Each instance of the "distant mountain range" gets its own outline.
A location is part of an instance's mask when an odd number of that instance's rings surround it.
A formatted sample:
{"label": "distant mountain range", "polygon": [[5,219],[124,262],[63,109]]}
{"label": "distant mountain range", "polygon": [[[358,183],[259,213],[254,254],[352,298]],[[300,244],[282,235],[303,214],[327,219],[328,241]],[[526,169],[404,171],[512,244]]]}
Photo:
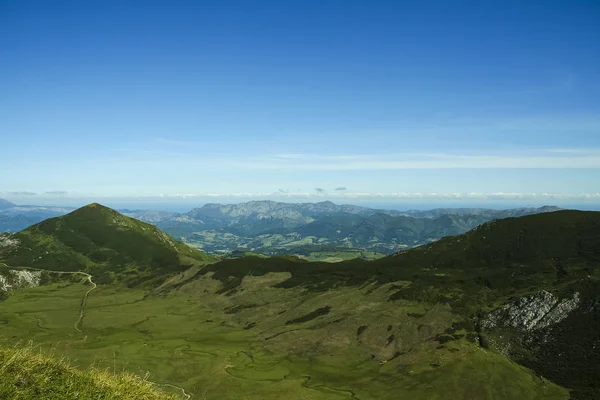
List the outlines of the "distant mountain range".
{"label": "distant mountain range", "polygon": [[13,203],[3,199],[0,199],[0,210],[8,209],[9,208],[16,207],[16,204]]}
{"label": "distant mountain range", "polygon": [[[164,211],[123,209],[119,211],[125,215],[154,225],[177,238],[199,249],[214,253],[224,254],[238,250],[270,255],[290,253],[306,255],[307,245],[315,253],[340,248],[365,250],[385,254],[435,241],[445,236],[460,234],[490,220],[556,211],[561,209],[557,207],[523,208],[503,210],[472,208],[442,208],[430,210],[413,210],[405,211],[376,209],[351,205],[338,205],[328,201],[316,203],[285,203],[270,201],[253,201],[244,203],[228,205],[210,203],[182,214]],[[17,206],[4,200],[0,204],[0,232],[16,232],[45,219],[63,215],[74,210],[67,207]]]}
{"label": "distant mountain range", "polygon": [[31,205],[27,205],[19,206],[0,198],[0,232],[17,232],[30,226],[46,219],[63,215],[74,210],[74,208],[68,207],[39,206]]}
{"label": "distant mountain range", "polygon": [[[559,211],[558,207],[523,208],[504,210],[482,209],[437,209],[425,211],[416,210],[410,211],[384,210],[348,205],[337,205],[331,202],[293,204],[269,201],[255,201],[233,205],[208,204],[184,214],[178,214],[159,221],[154,221],[160,228],[189,244],[207,251],[220,253],[242,249],[268,255],[288,253],[295,254],[298,249],[307,246],[319,246],[324,250],[339,247],[362,249],[388,254],[403,249],[431,242],[445,236],[463,233],[485,222],[496,219]],[[137,214],[137,218],[144,218],[144,214]]]}

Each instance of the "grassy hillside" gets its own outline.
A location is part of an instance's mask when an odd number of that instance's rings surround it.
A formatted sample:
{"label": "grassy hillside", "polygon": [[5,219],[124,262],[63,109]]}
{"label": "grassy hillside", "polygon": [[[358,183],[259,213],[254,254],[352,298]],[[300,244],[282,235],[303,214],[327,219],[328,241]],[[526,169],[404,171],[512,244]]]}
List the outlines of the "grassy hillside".
{"label": "grassy hillside", "polygon": [[[574,398],[587,399],[600,395],[595,387],[600,383],[592,372],[600,368],[598,361],[589,363],[599,337],[588,328],[597,326],[595,319],[600,301],[597,282],[600,278],[600,212],[559,211],[554,213],[493,221],[463,235],[443,239],[437,242],[374,261],[353,260],[335,264],[307,262],[291,258],[260,259],[255,257],[223,261],[199,271],[198,276],[205,274],[221,282],[220,293],[231,298],[247,298],[244,284],[248,276],[268,276],[273,273],[284,274],[285,278],[273,283],[274,288],[297,289],[320,296],[335,290],[387,287],[386,300],[395,304],[411,301],[426,307],[443,305],[450,308],[458,325],[448,326],[445,334],[440,334],[441,343],[461,337],[469,337],[486,346],[488,340],[479,332],[478,321],[480,316],[518,298],[544,290],[554,292],[558,298],[568,298],[578,293],[583,309],[576,312],[551,332],[544,330],[530,334],[526,332],[490,332],[500,343],[496,348],[558,383],[575,389]],[[332,322],[341,315],[328,309],[328,316],[334,314]],[[515,353],[507,352],[506,346],[512,348]],[[315,303],[313,311],[321,309]]]}
{"label": "grassy hillside", "polygon": [[[80,282],[63,282],[12,292],[0,307],[1,341],[8,343],[25,336],[74,359],[78,367],[123,368],[144,376],[148,371],[154,380],[182,387],[197,399],[335,399],[359,398],[365,400],[406,398],[417,399],[567,399],[571,388],[574,399],[594,398],[599,381],[594,374],[579,374],[582,370],[597,371],[593,359],[581,357],[597,340],[594,308],[600,303],[597,292],[600,240],[600,213],[564,211],[556,213],[496,221],[464,234],[374,261],[357,259],[338,263],[310,262],[294,257],[243,257],[206,265],[198,264],[172,277],[151,292],[114,285],[101,285],[89,295],[81,331],[74,329],[83,296],[90,288]],[[515,344],[528,338],[524,333],[499,331],[481,328],[480,320],[487,312],[541,290],[551,291],[559,299],[581,296],[581,306],[560,324],[540,349]],[[519,357],[504,348],[505,343],[517,351],[529,351],[532,357]],[[561,362],[564,352],[578,358],[578,363]],[[539,330],[531,343],[542,343],[546,331]],[[575,366],[577,372],[567,375],[569,365]]]}
{"label": "grassy hillside", "polygon": [[85,271],[93,274],[97,283],[110,282],[119,279],[134,284],[168,274],[177,273],[193,265],[206,263],[212,260],[210,256],[188,247],[164,233],[154,226],[125,216],[107,207],[94,203],[61,217],[51,218],[15,234],[3,235],[6,245],[0,246],[0,261],[11,266],[24,266],[41,269],[67,271]]}
{"label": "grassy hillside", "polygon": [[358,286],[371,281],[386,283],[397,281],[409,281],[411,285],[396,294],[391,298],[408,298],[422,301],[450,303],[456,307],[463,306],[471,310],[477,309],[487,297],[491,299],[551,286],[555,283],[578,279],[596,273],[600,262],[600,212],[560,211],[552,213],[500,220],[487,223],[463,235],[445,238],[439,241],[371,262],[357,259],[334,264],[328,263],[310,263],[291,258],[272,258],[267,260],[251,257],[233,260],[226,260],[202,269],[199,274],[210,273],[232,288],[247,274],[262,275],[271,272],[286,272],[291,274],[290,278],[278,285],[282,287],[306,286],[310,290],[324,290],[341,285]]}
{"label": "grassy hillside", "polygon": [[[429,305],[404,300],[388,301],[391,284],[360,288],[345,287],[322,292],[307,292],[299,287],[286,289],[273,286],[286,279],[287,274],[268,274],[263,276],[246,276],[236,293],[222,293],[220,282],[205,275],[179,285],[174,277],[168,295],[148,297],[145,291],[103,285],[93,292],[89,299],[82,334],[73,328],[81,298],[87,287],[80,284],[57,284],[13,292],[0,308],[0,319],[3,323],[0,340],[9,343],[16,338],[27,337],[71,359],[78,368],[125,369],[141,376],[150,373],[151,381],[183,387],[194,399],[221,400],[307,399],[338,400],[357,398],[364,400],[421,399],[568,399],[567,391],[541,378],[502,355],[482,349],[467,333],[466,328],[455,326],[460,320],[447,305]],[[453,327],[451,339],[446,338]]]}
{"label": "grassy hillside", "polygon": [[115,374],[108,371],[88,368],[82,370],[73,368],[63,359],[52,358],[31,347],[1,347],[0,348],[0,399],[23,400],[35,399],[42,400],[67,399],[94,399],[117,400],[125,399],[138,400],[175,400],[181,397],[160,392],[155,384],[130,374],[123,373]]}

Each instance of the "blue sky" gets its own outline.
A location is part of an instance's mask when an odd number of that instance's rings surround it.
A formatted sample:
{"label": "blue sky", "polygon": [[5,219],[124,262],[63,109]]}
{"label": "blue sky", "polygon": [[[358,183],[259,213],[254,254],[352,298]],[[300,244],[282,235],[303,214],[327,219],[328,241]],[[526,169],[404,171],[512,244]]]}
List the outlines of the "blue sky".
{"label": "blue sky", "polygon": [[68,198],[170,198],[227,199],[267,197],[358,200],[381,196],[392,200],[424,196],[434,198],[496,198],[553,200],[557,194],[570,199],[600,202],[600,178],[600,3],[596,1],[459,1],[194,1],[114,1],[56,2],[20,0],[0,3],[0,196],[24,203],[61,202]]}

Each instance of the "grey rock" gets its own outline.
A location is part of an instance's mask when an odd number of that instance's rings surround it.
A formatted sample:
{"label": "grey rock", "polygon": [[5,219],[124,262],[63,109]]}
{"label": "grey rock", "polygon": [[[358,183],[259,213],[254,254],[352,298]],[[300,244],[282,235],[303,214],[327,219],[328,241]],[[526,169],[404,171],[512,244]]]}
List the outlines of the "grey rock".
{"label": "grey rock", "polygon": [[558,297],[547,291],[542,291],[538,293],[522,297],[493,311],[480,321],[481,327],[485,329],[502,328],[514,328],[523,331],[532,331],[548,327],[558,323],[564,319],[574,310],[580,305],[580,298],[579,293],[575,293],[572,298],[559,300]]}

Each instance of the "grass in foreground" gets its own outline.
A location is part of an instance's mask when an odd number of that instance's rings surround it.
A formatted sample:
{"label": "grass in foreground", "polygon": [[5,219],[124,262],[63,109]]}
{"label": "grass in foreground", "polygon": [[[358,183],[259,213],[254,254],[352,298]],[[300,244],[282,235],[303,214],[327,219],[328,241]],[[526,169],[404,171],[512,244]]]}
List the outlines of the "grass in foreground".
{"label": "grass in foreground", "polygon": [[17,400],[22,399],[37,399],[41,400],[60,399],[97,399],[108,400],[112,399],[169,400],[179,399],[179,397],[159,392],[155,385],[134,375],[125,373],[113,374],[107,371],[90,368],[81,370],[73,368],[63,359],[56,359],[42,353],[31,345],[21,347],[0,347],[0,398]]}

